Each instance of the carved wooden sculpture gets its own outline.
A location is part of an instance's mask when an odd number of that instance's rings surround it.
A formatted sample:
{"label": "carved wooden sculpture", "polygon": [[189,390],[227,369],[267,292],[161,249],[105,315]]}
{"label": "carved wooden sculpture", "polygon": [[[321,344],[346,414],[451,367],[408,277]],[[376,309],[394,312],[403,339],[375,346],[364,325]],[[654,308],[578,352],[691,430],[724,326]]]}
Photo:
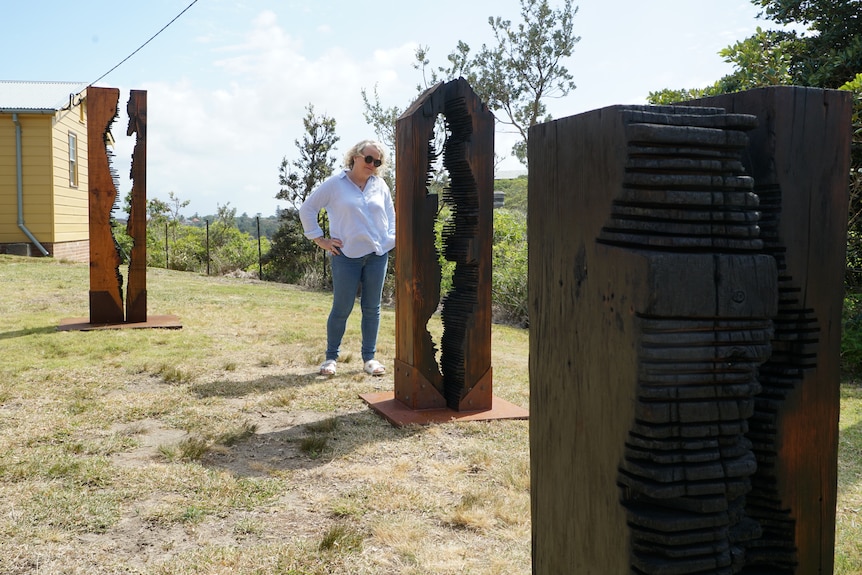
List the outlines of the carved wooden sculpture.
{"label": "carved wooden sculpture", "polygon": [[131,203],[127,232],[133,241],[129,262],[125,315],[122,291],[123,278],[119,269],[121,260],[119,247],[114,240],[111,229],[111,214],[118,196],[118,179],[110,160],[112,155],[108,146],[110,126],[118,114],[119,90],[114,88],[98,88],[90,86],[87,90],[88,134],[89,225],[90,241],[90,320],[74,318],[62,320],[59,330],[74,330],[110,329],[127,327],[142,328],[181,328],[178,318],[172,315],[147,316],[146,264],[146,171],[147,91],[132,90],[127,106],[129,121],[127,135],[136,134],[130,176],[132,180]]}
{"label": "carved wooden sculpture", "polygon": [[839,401],[839,362],[847,216],[851,102],[848,93],[807,88],[773,87],[703,100],[697,104],[721,106],[731,112],[754,114],[759,118],[758,127],[749,134],[751,142],[745,157],[746,168],[755,179],[755,191],[761,199],[761,227],[765,250],[776,258],[779,274],[779,304],[772,342],[772,354],[760,370],[761,393],[757,396],[749,432],[758,464],[745,512],[763,527],[763,535],[747,549],[747,573],[758,573],[768,569],[777,574],[832,573],[835,535]]}
{"label": "carved wooden sculpture", "polygon": [[107,145],[110,127],[118,113],[119,90],[115,88],[105,88],[87,87],[88,152],[89,214],[90,262],[90,322],[94,324],[101,323],[120,323],[124,321],[122,286],[123,278],[119,271],[121,260],[116,243],[111,232],[111,213],[118,195],[116,177],[109,160],[110,151]]}
{"label": "carved wooden sculpture", "polygon": [[147,262],[146,241],[146,209],[147,123],[147,91],[131,90],[127,108],[129,121],[126,135],[136,134],[136,144],[133,152],[130,177],[133,183],[130,212],[126,231],[133,241],[129,264],[126,317],[126,322],[147,322],[146,266]]}
{"label": "carved wooden sculpture", "polygon": [[[424,92],[396,121],[396,198],[397,230],[395,254],[396,288],[396,346],[394,404],[381,393],[361,396],[395,424],[452,420],[451,412],[483,412],[482,419],[527,417],[526,411],[492,396],[491,337],[491,250],[493,238],[493,191],[494,117],[464,79],[439,84]],[[443,297],[441,314],[444,329],[440,344],[440,364],[427,324],[440,305],[441,270],[435,245],[434,225],[438,214],[439,198],[428,189],[431,166],[439,154],[433,147],[435,122],[442,114],[447,130],[442,161],[451,178],[442,198],[452,209],[452,217],[443,230],[443,256],[455,264],[452,290]],[[426,415],[414,417],[420,411]]]}
{"label": "carved wooden sculpture", "polygon": [[[488,410],[492,404],[491,336],[491,262],[493,191],[493,116],[463,78],[428,89],[396,122],[397,159],[396,206],[398,231],[395,255],[396,285],[396,331],[395,398],[414,409],[448,406],[452,410]],[[440,268],[434,242],[434,223],[437,217],[438,199],[427,191],[427,179],[435,153],[432,145],[435,121],[441,113],[446,120],[447,137],[442,159],[451,179],[443,198],[452,208],[452,219],[443,232],[444,256],[456,263],[452,291],[444,297],[441,315],[444,325],[439,368],[427,322],[440,304]]]}
{"label": "carved wooden sculpture", "polygon": [[[790,543],[788,520],[825,505],[836,476],[820,464],[836,457],[833,440],[837,414],[837,378],[819,383],[833,389],[810,395],[826,397],[807,412],[794,401],[787,427],[802,423],[807,438],[796,447],[782,446],[771,433],[789,396],[787,380],[811,368],[813,346],[833,342],[815,352],[830,378],[837,374],[837,351],[832,336],[839,329],[849,142],[849,106],[837,105],[824,117],[823,106],[794,94],[794,114],[774,118],[799,131],[793,135],[763,124],[770,110],[749,106],[612,107],[535,126],[530,133],[530,335],[532,511],[534,573],[661,574],[805,573],[801,542]],[[799,199],[760,202],[751,163],[756,157],[773,171],[798,180]],[[832,253],[815,270],[799,268],[791,286],[784,266],[811,253]],[[789,483],[817,475],[822,488],[786,499],[781,493]],[[811,532],[834,529],[827,515],[812,516]],[[783,220],[801,238],[788,244],[780,239]],[[812,139],[829,152],[802,154]],[[826,550],[817,544],[820,564]],[[807,204],[817,204],[812,220]],[[822,190],[804,183],[821,182]],[[792,257],[793,244],[803,251]]]}
{"label": "carved wooden sculpture", "polygon": [[130,175],[133,184],[127,232],[134,241],[130,256],[127,292],[127,311],[123,313],[122,278],[119,268],[121,261],[118,247],[111,232],[111,213],[118,197],[117,176],[110,162],[111,152],[107,144],[111,125],[118,115],[119,89],[89,87],[87,91],[88,127],[88,173],[90,200],[89,205],[90,255],[90,324],[143,323],[147,321],[146,274],[146,91],[131,90],[127,109],[129,120],[127,135],[136,134],[136,143],[133,155]]}

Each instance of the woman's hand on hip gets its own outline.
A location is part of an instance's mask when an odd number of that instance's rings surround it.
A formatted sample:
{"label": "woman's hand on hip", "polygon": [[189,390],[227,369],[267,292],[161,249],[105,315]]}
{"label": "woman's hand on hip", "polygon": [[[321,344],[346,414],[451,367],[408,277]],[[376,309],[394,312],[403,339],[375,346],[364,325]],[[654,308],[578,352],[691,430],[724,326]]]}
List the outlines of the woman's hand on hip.
{"label": "woman's hand on hip", "polygon": [[337,238],[325,238],[321,236],[315,240],[315,243],[325,250],[329,252],[333,255],[340,255],[341,251],[340,250],[343,244],[341,240]]}

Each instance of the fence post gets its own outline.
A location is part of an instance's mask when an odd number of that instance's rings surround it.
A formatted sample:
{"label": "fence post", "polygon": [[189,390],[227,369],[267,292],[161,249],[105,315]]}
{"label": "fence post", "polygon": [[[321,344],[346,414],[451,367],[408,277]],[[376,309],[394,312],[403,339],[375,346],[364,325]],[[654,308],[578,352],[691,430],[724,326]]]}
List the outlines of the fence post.
{"label": "fence post", "polygon": [[209,221],[205,219],[206,225],[206,248],[207,270],[207,275],[210,276],[210,263],[211,259],[210,255],[209,236]]}
{"label": "fence post", "polygon": [[257,229],[258,251],[259,276],[259,280],[262,280],[262,255],[261,244],[260,221],[260,215],[256,216]]}
{"label": "fence post", "polygon": [[165,269],[169,269],[169,261],[168,256],[169,258],[168,237],[168,222],[166,222],[165,225],[165,254],[166,262]]}

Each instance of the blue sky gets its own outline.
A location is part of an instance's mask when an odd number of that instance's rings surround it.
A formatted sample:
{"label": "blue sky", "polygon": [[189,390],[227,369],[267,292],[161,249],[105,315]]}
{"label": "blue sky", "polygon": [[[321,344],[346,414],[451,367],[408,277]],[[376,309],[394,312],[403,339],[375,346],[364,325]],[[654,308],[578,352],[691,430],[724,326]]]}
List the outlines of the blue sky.
{"label": "blue sky", "polygon": [[[169,192],[190,203],[182,214],[214,214],[219,204],[237,208],[237,213],[271,215],[285,203],[275,199],[281,157],[298,158],[295,141],[302,138],[306,105],[337,120],[338,152],[373,133],[363,118],[362,89],[378,91],[383,105],[405,108],[415,99],[421,76],[413,67],[416,46],[429,46],[432,65],[441,65],[460,39],[475,49],[493,40],[488,16],[520,21],[519,0],[472,1],[468,0],[379,0],[372,2],[333,0],[198,0],[163,33],[95,85],[121,88],[120,116],[114,124],[115,152],[122,196],[129,190],[128,167],[134,142],[125,136],[125,106],[130,88],[148,91],[148,197],[166,200]],[[756,18],[758,10],[749,0],[581,0],[574,21],[575,33],[582,38],[565,64],[578,87],[565,98],[547,102],[555,118],[616,104],[643,104],[649,92],[665,88],[704,87],[731,71],[717,51],[752,34],[757,26],[775,27]],[[95,82],[190,5],[192,0],[149,0],[145,2],[33,0],[9,3],[3,10],[4,31],[0,38],[0,79]],[[512,134],[496,133],[497,154],[507,154],[515,140]],[[523,168],[512,158],[500,165],[505,170]],[[551,6],[562,7],[562,0],[551,0]]]}

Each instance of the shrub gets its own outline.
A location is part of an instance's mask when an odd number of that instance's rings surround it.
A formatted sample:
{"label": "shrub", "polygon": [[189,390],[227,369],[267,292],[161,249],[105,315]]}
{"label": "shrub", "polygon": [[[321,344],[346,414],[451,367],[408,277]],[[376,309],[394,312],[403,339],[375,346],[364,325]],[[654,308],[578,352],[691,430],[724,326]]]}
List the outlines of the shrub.
{"label": "shrub", "polygon": [[492,254],[493,262],[492,287],[492,298],[495,320],[525,328],[529,325],[527,291],[528,271],[527,223],[525,213],[515,210],[499,209],[494,211],[494,230]]}
{"label": "shrub", "polygon": [[321,264],[315,258],[317,247],[304,236],[297,212],[282,212],[279,229],[273,234],[271,245],[264,258],[264,268],[263,279],[285,283],[300,284],[305,283],[304,277],[310,274],[315,276],[316,286],[320,286],[322,279],[322,273]]}
{"label": "shrub", "polygon": [[845,295],[843,310],[843,333],[841,343],[841,367],[844,377],[852,378],[862,375],[862,292],[853,292]]}

